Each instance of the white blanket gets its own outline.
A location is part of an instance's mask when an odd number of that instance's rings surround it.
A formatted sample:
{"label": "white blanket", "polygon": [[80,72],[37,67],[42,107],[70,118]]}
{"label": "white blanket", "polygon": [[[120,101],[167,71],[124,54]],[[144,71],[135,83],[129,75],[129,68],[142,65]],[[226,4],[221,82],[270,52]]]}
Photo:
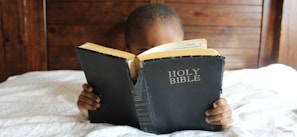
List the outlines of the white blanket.
{"label": "white blanket", "polygon": [[163,137],[196,136],[238,136],[242,137],[247,136],[279,136],[284,137],[297,136],[297,71],[285,65],[277,64],[269,66],[257,69],[247,69],[225,72],[223,83],[223,92],[222,97],[226,98],[233,110],[232,124],[230,128],[221,132],[213,132],[194,130],[180,131],[169,134],[158,135],[147,133],[132,127],[107,124],[90,124],[86,118],[81,115],[76,105],[77,98],[81,91],[81,85],[86,81],[82,71],[59,70],[60,71],[45,71],[29,72],[24,74],[11,77],[5,82],[0,83],[0,136],[6,137],[17,136],[67,136],[110,137],[157,136]]}

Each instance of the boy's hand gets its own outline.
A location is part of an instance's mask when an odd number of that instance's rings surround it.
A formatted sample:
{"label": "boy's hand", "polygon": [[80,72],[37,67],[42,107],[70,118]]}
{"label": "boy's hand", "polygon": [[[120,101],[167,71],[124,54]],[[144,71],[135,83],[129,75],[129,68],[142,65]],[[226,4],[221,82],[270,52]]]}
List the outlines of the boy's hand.
{"label": "boy's hand", "polygon": [[226,100],[224,98],[220,98],[220,99],[214,102],[213,105],[213,109],[207,110],[205,114],[206,114],[206,122],[210,124],[217,125],[222,125],[222,128],[225,129],[229,128],[231,124],[231,120],[232,114],[230,107]]}
{"label": "boy's hand", "polygon": [[83,84],[83,90],[80,95],[77,102],[77,105],[79,109],[83,115],[88,116],[88,110],[94,110],[100,107],[101,103],[100,105],[100,98],[92,92],[93,90],[93,89],[90,85],[86,84]]}

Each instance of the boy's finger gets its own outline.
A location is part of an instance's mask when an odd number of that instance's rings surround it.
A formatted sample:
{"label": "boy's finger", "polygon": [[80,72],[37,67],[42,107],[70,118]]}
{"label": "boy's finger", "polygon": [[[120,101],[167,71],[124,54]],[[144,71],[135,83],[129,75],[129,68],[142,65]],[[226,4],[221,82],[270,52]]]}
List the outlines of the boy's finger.
{"label": "boy's finger", "polygon": [[99,97],[93,93],[92,92],[84,91],[81,93],[81,96],[84,96],[90,99],[91,100],[98,102],[100,102],[100,97]]}
{"label": "boy's finger", "polygon": [[98,107],[91,105],[87,103],[81,102],[76,103],[78,104],[79,108],[81,108],[89,110],[96,110]]}
{"label": "boy's finger", "polygon": [[98,103],[99,105],[100,103],[99,104],[100,100],[99,101],[97,100],[93,100],[93,99],[83,95],[80,95],[78,100],[79,102],[83,102],[94,106],[97,107],[98,107]]}
{"label": "boy's finger", "polygon": [[90,93],[86,92],[88,93],[83,93],[79,96],[79,100],[86,101],[84,102],[88,102],[93,101],[91,102],[99,103],[100,102],[100,98],[94,94],[92,93]]}
{"label": "boy's finger", "polygon": [[83,83],[83,89],[89,92],[92,92],[93,90],[93,88],[89,85],[85,83],[84,85]]}
{"label": "boy's finger", "polygon": [[206,118],[207,123],[214,125],[222,125],[222,128],[225,129],[229,128],[231,124],[232,120],[230,117],[216,121],[208,121]]}
{"label": "boy's finger", "polygon": [[226,112],[215,115],[208,116],[206,117],[206,121],[211,123],[217,121],[219,121],[225,119],[230,119],[232,114],[231,115],[231,110],[230,110],[226,111]]}
{"label": "boy's finger", "polygon": [[226,105],[227,103],[226,99],[222,98],[220,98],[220,99],[216,101],[213,103],[213,107],[216,108],[216,107]]}
{"label": "boy's finger", "polygon": [[226,113],[226,111],[230,111],[230,106],[226,104],[225,105],[216,107],[217,108],[211,109],[206,111],[205,114],[207,116],[220,115],[218,114]]}

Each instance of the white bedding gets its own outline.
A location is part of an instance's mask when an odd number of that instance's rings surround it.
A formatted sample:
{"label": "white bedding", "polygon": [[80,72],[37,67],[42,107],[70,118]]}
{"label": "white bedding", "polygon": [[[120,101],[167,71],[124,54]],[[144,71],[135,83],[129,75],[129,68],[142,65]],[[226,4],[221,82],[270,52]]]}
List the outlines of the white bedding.
{"label": "white bedding", "polygon": [[6,137],[15,136],[86,136],[90,137],[95,136],[111,137],[116,136],[123,136],[127,137],[140,136],[158,136],[162,137],[197,136],[238,136],[242,137],[247,136],[277,136],[284,137],[297,136],[297,71],[287,66],[279,64],[274,64],[269,66],[257,69],[247,69],[225,72],[223,84],[223,92],[222,96],[227,99],[233,110],[233,118],[232,126],[227,130],[220,132],[213,132],[194,130],[180,131],[169,134],[157,135],[143,132],[140,130],[127,126],[119,126],[108,124],[90,124],[85,117],[82,116],[76,106],[77,97],[80,93],[82,83],[86,82],[82,71],[59,70],[60,71],[45,71],[29,72],[24,74],[11,77],[5,82],[0,83],[0,136]]}

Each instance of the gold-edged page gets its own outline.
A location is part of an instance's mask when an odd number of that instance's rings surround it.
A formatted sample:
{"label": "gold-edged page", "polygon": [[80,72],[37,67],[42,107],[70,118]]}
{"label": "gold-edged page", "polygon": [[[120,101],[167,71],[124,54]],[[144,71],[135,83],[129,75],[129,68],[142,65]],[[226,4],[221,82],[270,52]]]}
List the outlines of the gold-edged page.
{"label": "gold-edged page", "polygon": [[141,65],[140,60],[138,58],[134,58],[134,60],[130,60],[129,62],[129,66],[131,77],[134,82],[137,80],[139,70],[142,68]]}
{"label": "gold-edged page", "polygon": [[220,54],[214,49],[209,48],[207,49],[193,49],[175,50],[170,51],[156,52],[154,53],[141,55],[137,57],[140,60],[138,61],[143,61],[153,59],[158,59],[172,57],[192,56],[216,56]]}
{"label": "gold-edged page", "polygon": [[89,50],[101,53],[114,56],[117,57],[123,58],[127,60],[133,60],[135,57],[135,55],[131,53],[124,51],[112,48],[107,47],[92,43],[88,42],[78,47],[80,48]]}
{"label": "gold-edged page", "polygon": [[146,51],[145,51],[139,55],[139,56],[147,54],[155,53],[156,52],[160,52],[176,50],[193,49],[206,49],[207,47],[207,43],[206,39],[190,39],[192,40],[187,40],[176,42],[174,42],[157,46]]}

